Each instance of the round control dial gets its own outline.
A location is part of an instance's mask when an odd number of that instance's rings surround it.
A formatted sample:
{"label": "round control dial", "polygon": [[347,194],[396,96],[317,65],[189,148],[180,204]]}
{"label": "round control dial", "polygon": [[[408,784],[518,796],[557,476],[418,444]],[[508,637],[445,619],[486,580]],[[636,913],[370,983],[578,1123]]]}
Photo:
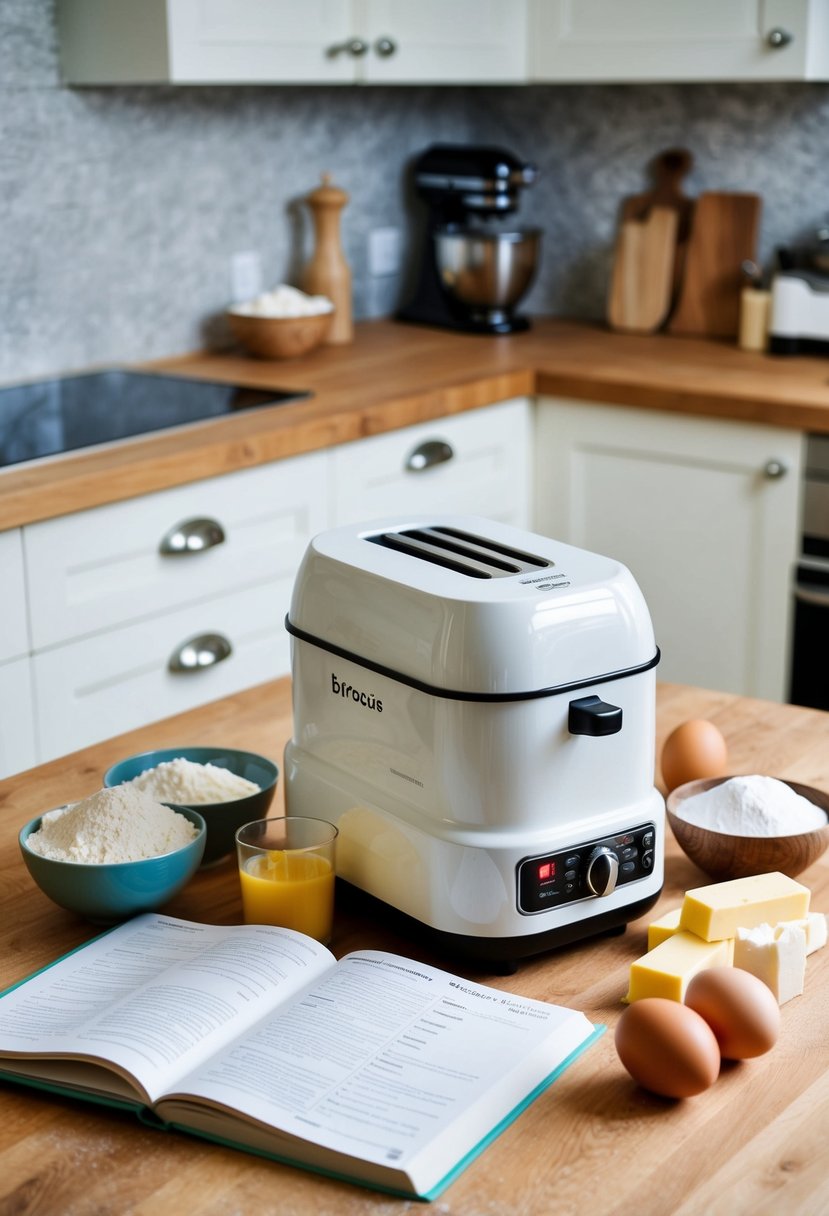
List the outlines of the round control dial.
{"label": "round control dial", "polygon": [[598,846],[589,856],[585,875],[587,886],[590,892],[598,896],[610,895],[615,890],[619,868],[619,861],[617,855],[609,848],[605,846]]}

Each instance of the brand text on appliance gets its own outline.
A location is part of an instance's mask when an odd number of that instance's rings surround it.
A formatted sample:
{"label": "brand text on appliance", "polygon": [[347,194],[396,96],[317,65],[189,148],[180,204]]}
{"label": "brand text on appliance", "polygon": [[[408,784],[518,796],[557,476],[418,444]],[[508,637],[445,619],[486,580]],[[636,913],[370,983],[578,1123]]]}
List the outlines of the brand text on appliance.
{"label": "brand text on appliance", "polygon": [[379,713],[383,713],[383,702],[372,693],[367,693],[358,689],[342,680],[338,679],[336,673],[331,672],[331,689],[332,693],[345,699],[350,699],[361,705]]}

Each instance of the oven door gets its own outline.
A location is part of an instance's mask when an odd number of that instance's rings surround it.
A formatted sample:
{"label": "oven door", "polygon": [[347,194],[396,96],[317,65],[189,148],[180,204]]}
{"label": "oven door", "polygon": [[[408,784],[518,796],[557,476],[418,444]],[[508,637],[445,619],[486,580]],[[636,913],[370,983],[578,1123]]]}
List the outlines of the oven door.
{"label": "oven door", "polygon": [[829,710],[829,563],[805,559],[798,564],[795,584],[794,637],[791,672],[790,701],[796,704]]}

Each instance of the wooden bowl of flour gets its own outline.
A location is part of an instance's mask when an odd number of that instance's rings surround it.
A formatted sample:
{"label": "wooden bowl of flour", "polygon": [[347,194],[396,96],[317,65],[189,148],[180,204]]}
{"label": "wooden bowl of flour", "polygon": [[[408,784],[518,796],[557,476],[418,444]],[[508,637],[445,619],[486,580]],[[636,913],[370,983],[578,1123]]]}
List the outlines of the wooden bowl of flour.
{"label": "wooden bowl of flour", "polygon": [[791,790],[800,795],[823,813],[824,825],[813,829],[771,836],[741,835],[718,831],[689,822],[682,818],[682,804],[690,798],[712,789],[732,778],[724,776],[693,781],[677,787],[668,797],[666,807],[667,818],[675,839],[690,860],[714,880],[721,881],[777,871],[794,878],[812,865],[829,846],[829,794],[815,788],[790,781],[783,781]]}

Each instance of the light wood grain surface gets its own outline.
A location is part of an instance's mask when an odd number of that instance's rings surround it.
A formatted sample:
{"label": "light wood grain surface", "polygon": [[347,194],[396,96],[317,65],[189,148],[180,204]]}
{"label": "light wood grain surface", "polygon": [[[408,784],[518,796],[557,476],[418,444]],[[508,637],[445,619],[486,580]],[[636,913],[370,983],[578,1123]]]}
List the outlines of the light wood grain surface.
{"label": "light wood grain surface", "polygon": [[158,362],[157,369],[251,386],[312,390],[312,400],[249,411],[0,470],[0,530],[354,440],[523,395],[537,393],[697,415],[758,422],[805,431],[829,431],[829,362],[821,358],[779,357],[739,350],[733,342],[681,337],[611,333],[602,325],[538,318],[527,333],[490,338],[386,321],[363,322],[355,326],[353,344],[322,347],[303,358],[281,362],[264,361],[241,355],[192,355]]}
{"label": "light wood grain surface", "polygon": [[[535,959],[506,979],[467,968],[468,977],[584,1010],[592,1020],[608,1024],[609,1032],[528,1109],[432,1206],[440,1216],[532,1216],[593,1213],[647,1216],[756,1213],[816,1216],[829,1211],[826,1129],[829,1112],[829,947],[809,957],[806,993],[784,1006],[781,1038],[771,1053],[753,1061],[726,1065],[713,1089],[691,1100],[673,1103],[635,1088],[616,1058],[611,1030],[621,1011],[629,963],[646,949],[646,920],[677,904],[684,890],[707,881],[669,838],[664,893],[655,911],[618,937],[584,943]],[[178,1216],[184,1210],[210,1216],[310,1213],[314,1216],[397,1216],[417,1206],[179,1135],[147,1130],[130,1116],[4,1085],[0,1087],[0,1212],[46,1216]],[[55,907],[32,885],[18,853],[16,830],[33,815],[99,788],[103,770],[120,757],[151,747],[191,743],[240,745],[280,759],[291,728],[289,684],[282,680],[131,733],[0,783],[0,935],[3,984],[11,983],[92,936],[94,928]],[[669,729],[689,717],[704,716],[717,723],[727,738],[733,772],[763,772],[829,790],[829,714],[670,685],[658,688],[658,748]],[[172,914],[219,924],[242,920],[235,866],[229,861],[202,873],[166,908]],[[339,912],[333,945],[336,954],[363,946],[397,949],[410,956],[445,963],[375,924]],[[801,877],[812,889],[812,908],[829,912],[829,858],[825,857]]]}

